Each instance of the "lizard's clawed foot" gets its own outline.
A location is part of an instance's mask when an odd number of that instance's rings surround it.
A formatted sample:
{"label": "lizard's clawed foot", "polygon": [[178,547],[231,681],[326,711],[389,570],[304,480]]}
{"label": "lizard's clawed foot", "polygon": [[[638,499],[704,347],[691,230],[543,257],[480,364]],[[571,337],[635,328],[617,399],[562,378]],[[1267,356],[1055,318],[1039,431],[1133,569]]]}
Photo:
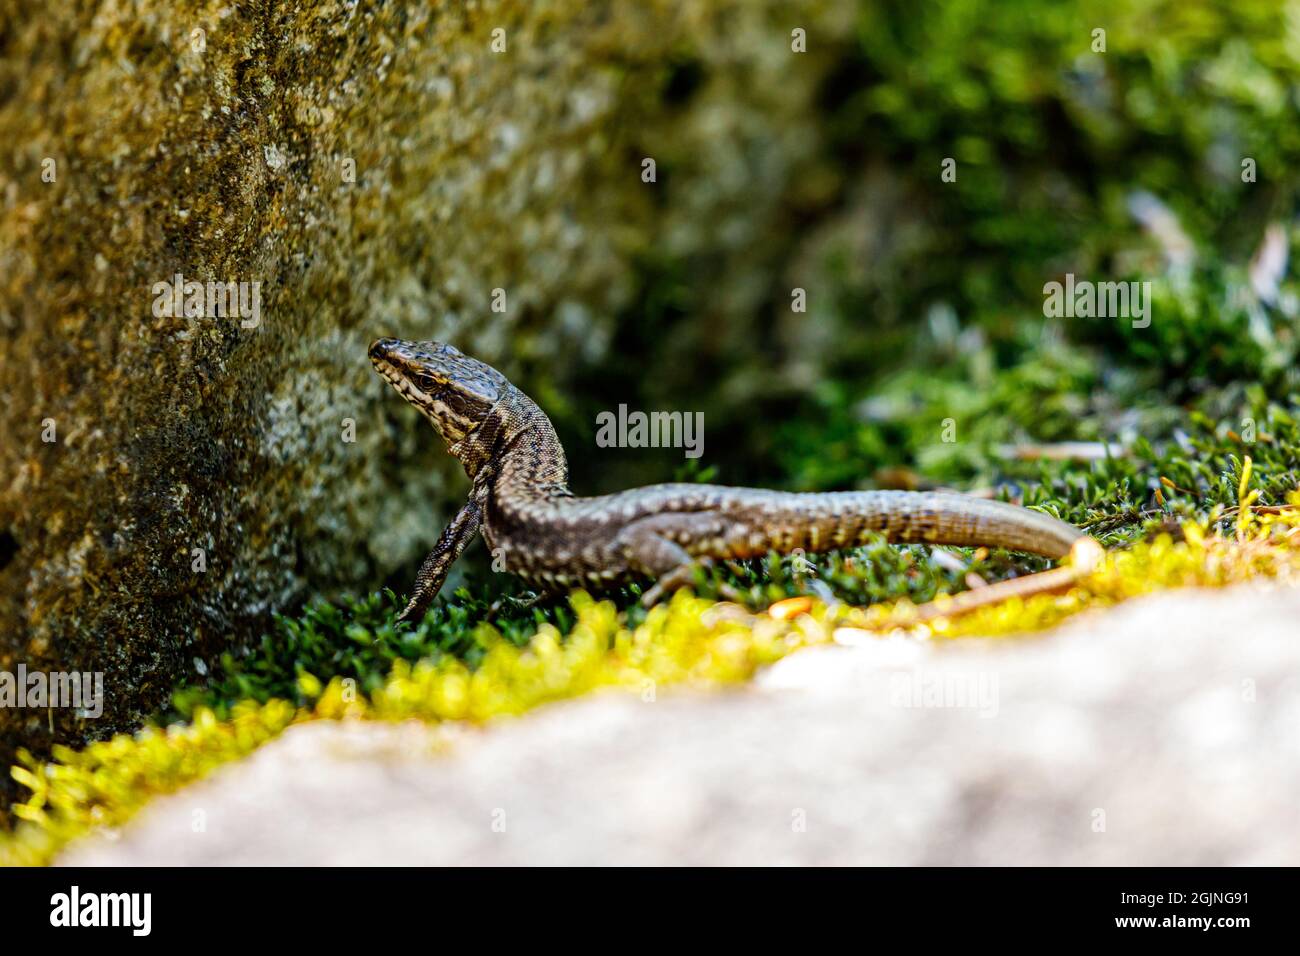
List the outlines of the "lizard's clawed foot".
{"label": "lizard's clawed foot", "polygon": [[405,623],[417,625],[424,616],[431,601],[422,601],[417,597],[412,597],[404,609],[397,616],[395,620],[398,623]]}
{"label": "lizard's clawed foot", "polygon": [[696,567],[707,573],[715,564],[711,558],[703,558],[695,562],[679,565],[660,577],[654,585],[642,594],[640,603],[646,608],[652,607],[674,591],[693,584]]}

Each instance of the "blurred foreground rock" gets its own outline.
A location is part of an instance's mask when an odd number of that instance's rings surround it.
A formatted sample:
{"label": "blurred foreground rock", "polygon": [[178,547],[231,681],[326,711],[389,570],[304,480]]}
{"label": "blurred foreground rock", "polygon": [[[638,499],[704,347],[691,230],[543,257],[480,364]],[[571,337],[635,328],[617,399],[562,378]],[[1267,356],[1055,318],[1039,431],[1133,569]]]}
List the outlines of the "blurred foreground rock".
{"label": "blurred foreground rock", "polygon": [[[712,694],[663,694],[655,704],[613,694],[555,706],[481,732],[456,734],[446,755],[431,754],[436,733],[419,725],[317,724],[295,728],[245,761],[152,806],[113,840],[98,836],[69,850],[60,861],[71,864],[1038,864],[1294,865],[1300,858],[1300,820],[1293,801],[1300,790],[1300,590],[1179,591],[1080,619],[1052,635],[1027,640],[926,645],[889,640],[802,652],[775,666],[752,689]],[[972,691],[969,707],[916,706],[944,692]],[[193,832],[200,810],[207,831]]]}
{"label": "blurred foreground rock", "polygon": [[[0,12],[0,507],[0,669],[104,671],[107,697],[102,719],[77,721],[69,710],[0,710],[0,808],[14,751],[126,730],[162,703],[179,678],[267,626],[269,613],[329,587],[372,588],[436,537],[449,466],[429,431],[370,372],[365,345],[378,334],[449,339],[511,373],[528,366],[550,381],[603,356],[619,313],[637,299],[638,261],[650,254],[699,263],[712,328],[740,336],[791,241],[792,193],[821,182],[821,203],[838,188],[838,172],[824,169],[817,102],[826,75],[855,36],[853,4],[656,0],[366,4],[322,2],[225,6],[178,0],[99,5],[22,0]],[[169,307],[175,281],[242,284],[244,312],[234,318],[183,291],[205,314]],[[791,26],[807,30],[817,55],[791,53]],[[644,158],[657,161],[655,182],[642,181]]]}

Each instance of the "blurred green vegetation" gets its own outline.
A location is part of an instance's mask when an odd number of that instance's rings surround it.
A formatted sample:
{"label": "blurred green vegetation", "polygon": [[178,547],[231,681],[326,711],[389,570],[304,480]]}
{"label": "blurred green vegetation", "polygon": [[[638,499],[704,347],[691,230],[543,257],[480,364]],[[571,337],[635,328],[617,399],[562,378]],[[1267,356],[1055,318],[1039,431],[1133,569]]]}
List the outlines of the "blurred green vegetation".
{"label": "blurred green vegetation", "polygon": [[[941,3],[886,2],[863,5],[856,49],[845,50],[824,91],[828,167],[839,187],[791,222],[797,237],[820,233],[820,241],[793,246],[791,268],[770,280],[771,313],[755,320],[755,358],[720,365],[715,355],[682,356],[702,285],[688,262],[647,262],[641,310],[624,321],[618,349],[628,361],[588,380],[563,416],[570,436],[581,442],[594,410],[628,398],[629,381],[643,381],[641,401],[656,407],[681,407],[684,395],[706,411],[707,447],[723,481],[809,490],[919,483],[995,489],[1082,522],[1129,514],[1129,537],[1143,532],[1137,514],[1154,509],[1202,513],[1221,503],[1242,454],[1253,454],[1270,504],[1291,484],[1297,460],[1292,423],[1298,389],[1295,281],[1288,270],[1266,302],[1251,288],[1248,267],[1272,222],[1291,243],[1299,153],[1300,7],[1270,2],[1062,2],[961,0]],[[1088,281],[1150,281],[1153,322],[1140,330],[1119,319],[1045,319],[1043,286],[1069,273]],[[1102,440],[1128,452],[1110,461],[1041,463],[1009,460],[1005,446]],[[574,481],[581,489],[636,477],[644,458],[621,470],[599,461]],[[810,312],[791,316],[788,288],[807,287]],[[1167,222],[1147,229],[1133,211],[1141,204],[1162,212]],[[1163,474],[1192,492],[1156,494]],[[880,195],[900,197],[907,209],[881,212]],[[956,159],[956,181],[941,182],[941,163]],[[1254,161],[1255,182],[1243,182],[1244,159]],[[652,462],[640,479],[668,477]],[[941,440],[948,419],[956,441]],[[876,178],[882,189],[856,191]]]}

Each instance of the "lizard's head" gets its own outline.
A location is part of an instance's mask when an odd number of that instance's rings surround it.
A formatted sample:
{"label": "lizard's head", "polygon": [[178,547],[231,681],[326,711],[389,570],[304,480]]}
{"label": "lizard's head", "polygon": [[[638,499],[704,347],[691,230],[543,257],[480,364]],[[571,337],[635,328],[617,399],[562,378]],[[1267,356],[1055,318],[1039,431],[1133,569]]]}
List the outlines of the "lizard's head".
{"label": "lizard's head", "polygon": [[389,338],[377,339],[369,348],[369,357],[376,370],[411,404],[433,424],[453,453],[460,457],[457,446],[488,421],[494,408],[511,387],[505,377],[487,365],[464,355],[452,346],[434,342],[412,342]]}

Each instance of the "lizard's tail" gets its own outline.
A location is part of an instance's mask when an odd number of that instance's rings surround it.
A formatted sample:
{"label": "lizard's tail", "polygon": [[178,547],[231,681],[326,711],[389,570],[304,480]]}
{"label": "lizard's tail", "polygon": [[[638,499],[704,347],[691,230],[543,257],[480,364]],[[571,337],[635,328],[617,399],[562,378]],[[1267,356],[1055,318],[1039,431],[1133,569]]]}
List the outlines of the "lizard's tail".
{"label": "lizard's tail", "polygon": [[884,529],[890,539],[899,542],[918,541],[967,546],[999,547],[1032,553],[1058,559],[1067,556],[1077,542],[1089,536],[1074,526],[1047,514],[1002,502],[953,493],[929,492],[879,492],[883,495],[898,496],[886,511],[899,517],[897,527]]}
{"label": "lizard's tail", "polygon": [[902,619],[926,620],[942,616],[949,617],[1013,598],[1023,599],[1037,594],[1068,589],[1098,566],[1105,554],[1101,544],[1081,530],[1050,515],[1001,502],[951,493],[861,492],[852,512],[862,516],[889,540],[897,543],[924,542],[969,546],[993,546],[1038,554],[1057,559],[1069,558],[1068,565],[1024,577],[998,582],[934,601],[902,614]]}
{"label": "lizard's tail", "polygon": [[799,514],[788,516],[804,529],[796,545],[815,551],[857,544],[871,533],[881,533],[892,543],[929,543],[976,547],[999,547],[1060,559],[1073,555],[1076,565],[1085,560],[1090,568],[1103,551],[1098,543],[1079,528],[1044,513],[1006,503],[947,492],[869,491],[797,495]]}

